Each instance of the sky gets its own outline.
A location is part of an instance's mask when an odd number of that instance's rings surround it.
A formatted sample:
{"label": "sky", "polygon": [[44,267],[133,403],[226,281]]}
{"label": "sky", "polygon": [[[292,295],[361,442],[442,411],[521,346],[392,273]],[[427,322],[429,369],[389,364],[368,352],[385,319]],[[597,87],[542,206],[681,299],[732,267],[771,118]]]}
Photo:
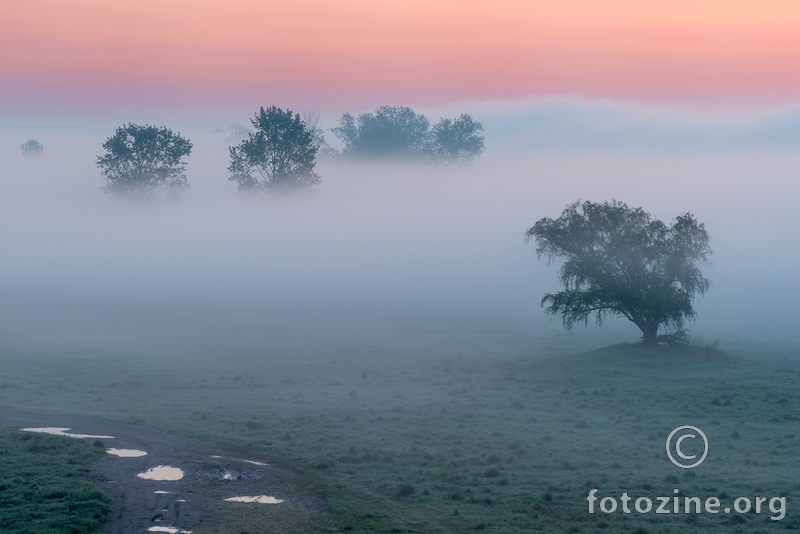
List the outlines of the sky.
{"label": "sky", "polygon": [[541,98],[556,95],[579,95],[586,98],[699,106],[778,106],[796,102],[800,94],[800,4],[792,0],[451,0],[338,0],[298,0],[290,2],[270,0],[75,0],[0,0],[0,118],[108,116],[145,109],[190,112],[249,109],[267,102],[294,108],[367,109],[384,103],[438,106],[453,102]]}

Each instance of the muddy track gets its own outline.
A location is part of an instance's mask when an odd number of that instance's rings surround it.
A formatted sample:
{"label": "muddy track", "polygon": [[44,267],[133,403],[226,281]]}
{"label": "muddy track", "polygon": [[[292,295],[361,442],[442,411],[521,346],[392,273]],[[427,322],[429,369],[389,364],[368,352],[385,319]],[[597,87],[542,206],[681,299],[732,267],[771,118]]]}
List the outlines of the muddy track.
{"label": "muddy track", "polygon": [[[155,430],[133,425],[68,416],[0,411],[0,426],[21,428],[36,427],[69,428],[71,433],[114,437],[99,438],[107,448],[143,450],[148,455],[137,457],[122,457],[106,454],[99,462],[96,470],[86,477],[109,494],[115,502],[114,516],[103,532],[109,534],[191,531],[202,526],[210,512],[218,510],[221,502],[232,507],[232,516],[238,503],[224,503],[224,498],[245,495],[270,495],[282,500],[296,510],[300,508],[307,514],[318,514],[323,508],[323,501],[316,497],[287,494],[286,487],[293,487],[291,473],[263,464],[264,458],[240,458],[212,446],[183,439]],[[172,481],[145,480],[137,475],[157,466],[168,466],[181,469],[184,474],[183,479]],[[273,531],[267,524],[263,532]],[[277,506],[246,504],[261,507]]]}

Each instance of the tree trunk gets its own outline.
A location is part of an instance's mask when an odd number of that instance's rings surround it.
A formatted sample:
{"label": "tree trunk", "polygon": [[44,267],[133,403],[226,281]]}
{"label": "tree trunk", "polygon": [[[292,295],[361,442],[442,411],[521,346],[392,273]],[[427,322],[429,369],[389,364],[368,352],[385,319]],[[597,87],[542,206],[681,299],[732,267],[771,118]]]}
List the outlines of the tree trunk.
{"label": "tree trunk", "polygon": [[641,328],[643,334],[642,338],[642,342],[644,346],[651,347],[657,346],[658,342],[658,324],[653,325],[649,325],[649,324],[639,328]]}

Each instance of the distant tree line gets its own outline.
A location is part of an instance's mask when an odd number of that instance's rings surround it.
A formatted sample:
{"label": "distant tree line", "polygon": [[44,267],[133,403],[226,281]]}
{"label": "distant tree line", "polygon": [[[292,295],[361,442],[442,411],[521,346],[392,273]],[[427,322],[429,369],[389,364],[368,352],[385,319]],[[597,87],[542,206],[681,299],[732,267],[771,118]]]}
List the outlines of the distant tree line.
{"label": "distant tree line", "polygon": [[[331,131],[344,145],[340,152],[327,143],[323,130],[319,126],[320,111],[306,111],[302,115],[273,106],[260,109],[250,121],[252,130],[237,123],[228,128],[228,141],[240,141],[230,148],[229,180],[236,183],[240,192],[247,194],[279,194],[307,192],[322,181],[315,169],[318,156],[351,160],[366,160],[387,159],[451,165],[469,165],[484,152],[483,125],[465,113],[454,119],[443,118],[431,128],[428,118],[406,106],[383,106],[357,116],[345,113]],[[120,127],[101,145],[106,153],[96,159],[105,181],[104,192],[115,197],[150,198],[161,196],[177,196],[190,187],[185,174],[186,159],[192,152],[192,142],[167,128],[129,123]]]}

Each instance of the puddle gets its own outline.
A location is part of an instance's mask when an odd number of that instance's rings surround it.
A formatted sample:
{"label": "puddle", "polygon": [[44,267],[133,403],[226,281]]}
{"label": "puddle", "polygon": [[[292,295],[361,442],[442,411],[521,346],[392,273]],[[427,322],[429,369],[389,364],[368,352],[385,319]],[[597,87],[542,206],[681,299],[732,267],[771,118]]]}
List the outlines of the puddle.
{"label": "puddle", "polygon": [[159,490],[154,492],[156,494],[169,494],[173,492]]}
{"label": "puddle", "polygon": [[184,475],[183,471],[181,469],[173,467],[161,465],[147,470],[146,472],[137,474],[137,477],[148,480],[167,481],[176,481],[182,479]]}
{"label": "puddle", "polygon": [[41,427],[43,428],[23,428],[22,431],[49,434],[74,438],[85,439],[114,439],[114,436],[102,435],[75,434],[66,432],[71,429],[69,428]]}
{"label": "puddle", "polygon": [[209,457],[217,459],[226,459],[228,460],[242,462],[254,465],[261,466],[268,466],[268,464],[261,462],[251,460],[234,458],[226,458],[222,456],[216,455],[212,455]]}
{"label": "puddle", "polygon": [[262,495],[260,496],[247,496],[233,497],[225,499],[225,501],[232,502],[252,503],[269,504],[279,504],[285,501],[282,499],[277,499],[271,496]]}
{"label": "puddle", "polygon": [[148,528],[147,532],[157,532],[173,534],[192,534],[191,531],[184,530],[173,527],[167,527],[156,526]]}
{"label": "puddle", "polygon": [[121,449],[111,448],[106,451],[109,454],[121,457],[141,457],[147,455],[147,452],[139,450],[131,449]]}

